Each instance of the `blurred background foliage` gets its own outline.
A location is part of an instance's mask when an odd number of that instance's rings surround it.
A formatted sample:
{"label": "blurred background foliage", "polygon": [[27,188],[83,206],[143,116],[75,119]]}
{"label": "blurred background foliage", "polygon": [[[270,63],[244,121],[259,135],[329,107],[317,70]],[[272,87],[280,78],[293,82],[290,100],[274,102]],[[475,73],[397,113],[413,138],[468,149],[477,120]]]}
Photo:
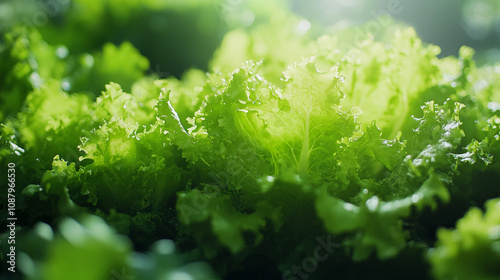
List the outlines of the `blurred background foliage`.
{"label": "blurred background foliage", "polygon": [[292,9],[314,23],[318,23],[336,29],[359,25],[364,26],[366,31],[370,31],[370,22],[380,16],[391,15],[395,20],[414,27],[424,42],[439,46],[442,51],[442,56],[457,55],[460,47],[464,45],[470,46],[477,50],[478,54],[476,58],[479,64],[489,64],[500,59],[500,0],[443,0],[439,1],[425,0],[416,1],[410,0],[381,0],[377,1],[361,0],[324,0],[302,1],[295,0],[292,4]]}
{"label": "blurred background foliage", "polygon": [[178,1],[148,0],[144,1],[128,0],[4,0],[0,2],[0,34],[18,24],[36,27],[50,45],[66,45],[72,52],[91,53],[101,50],[105,43],[110,42],[118,45],[128,40],[150,61],[149,72],[164,77],[171,75],[179,77],[189,68],[207,69],[210,58],[227,32],[238,28],[251,29],[286,9],[308,20],[299,23],[297,31],[309,31],[310,37],[359,25],[361,33],[378,33],[381,28],[389,25],[386,21],[389,15],[398,22],[413,26],[423,41],[440,46],[443,56],[456,55],[463,44],[477,49],[476,59],[479,65],[493,63],[500,60],[500,0],[445,0],[441,1],[385,0],[378,1],[360,0],[313,0],[309,1],[291,0],[254,0],[250,1],[236,0],[200,0]]}

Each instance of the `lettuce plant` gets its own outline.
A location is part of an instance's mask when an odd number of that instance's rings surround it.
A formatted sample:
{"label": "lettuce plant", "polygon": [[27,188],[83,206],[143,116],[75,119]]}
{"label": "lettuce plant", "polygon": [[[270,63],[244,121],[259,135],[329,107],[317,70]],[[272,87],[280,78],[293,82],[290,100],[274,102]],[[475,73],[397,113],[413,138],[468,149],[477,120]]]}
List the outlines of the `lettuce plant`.
{"label": "lettuce plant", "polygon": [[[462,47],[458,57],[439,58],[439,47],[424,44],[412,28],[397,28],[389,40],[377,41],[370,38],[346,51],[342,50],[342,36],[333,34],[314,39],[293,33],[300,19],[283,15],[270,24],[260,23],[252,31],[236,30],[228,33],[210,63],[210,71],[188,70],[182,78],[157,79],[145,74],[149,62],[131,44],[107,45],[95,53],[73,53],[71,48],[47,44],[37,30],[17,29],[7,35],[0,50],[0,85],[1,115],[0,161],[4,172],[9,162],[16,162],[20,244],[19,269],[29,279],[74,279],[72,266],[88,265],[90,271],[80,279],[108,279],[123,271],[142,279],[241,279],[247,277],[266,279],[374,279],[414,275],[420,279],[498,279],[498,206],[500,170],[500,66],[475,67],[472,48]],[[309,256],[320,245],[329,253],[327,259]],[[485,214],[478,210],[487,200]],[[8,219],[4,210],[1,223]],[[6,191],[0,197],[6,202]]]}

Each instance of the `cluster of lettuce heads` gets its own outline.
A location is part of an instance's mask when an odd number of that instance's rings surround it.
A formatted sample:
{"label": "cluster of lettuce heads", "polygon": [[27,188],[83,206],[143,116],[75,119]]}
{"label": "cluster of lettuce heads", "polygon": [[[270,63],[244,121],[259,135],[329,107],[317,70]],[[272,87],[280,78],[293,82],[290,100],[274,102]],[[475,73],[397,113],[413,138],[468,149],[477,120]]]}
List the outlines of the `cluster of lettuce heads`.
{"label": "cluster of lettuce heads", "polygon": [[[472,49],[463,46],[458,57],[438,58],[439,47],[423,44],[411,28],[389,27],[378,42],[367,36],[364,42],[346,43],[350,31],[312,39],[304,29],[308,23],[294,16],[278,13],[268,22],[228,32],[210,62],[208,71],[190,69],[180,78],[161,79],[146,73],[150,63],[129,43],[107,44],[94,53],[75,52],[67,46],[47,43],[39,31],[32,28],[15,28],[5,35],[0,50],[0,166],[4,175],[9,162],[16,163],[17,268],[16,276],[31,279],[407,279],[500,279],[500,66],[475,67]],[[319,239],[335,242],[335,248],[325,261],[310,264]],[[2,179],[0,222],[6,224],[7,179]],[[8,244],[1,242],[2,252],[7,252]],[[2,241],[9,235],[3,226]],[[6,264],[5,253],[0,258]]]}

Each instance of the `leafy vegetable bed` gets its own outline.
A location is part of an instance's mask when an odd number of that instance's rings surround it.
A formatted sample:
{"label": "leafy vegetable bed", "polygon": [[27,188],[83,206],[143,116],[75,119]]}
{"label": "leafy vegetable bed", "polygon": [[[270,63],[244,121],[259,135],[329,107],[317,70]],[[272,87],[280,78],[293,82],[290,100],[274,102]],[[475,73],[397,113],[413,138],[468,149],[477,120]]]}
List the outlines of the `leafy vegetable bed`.
{"label": "leafy vegetable bed", "polygon": [[[1,136],[0,140],[2,227],[6,229],[9,163],[15,163],[16,229],[16,274],[7,273],[28,279],[389,279],[500,279],[500,66],[475,67],[472,48],[462,47],[459,57],[438,58],[439,48],[423,44],[412,29],[399,28],[384,42],[370,40],[345,48],[341,35],[328,35],[313,41],[290,31],[301,19],[284,17],[249,31],[235,30],[228,33],[211,61],[209,71],[189,70],[180,80],[172,77],[161,80],[145,73],[150,63],[129,43],[106,45],[97,53],[74,53],[65,46],[48,44],[36,29],[17,28],[6,35],[0,51]],[[9,252],[9,229],[2,233],[2,252]],[[98,85],[107,83],[101,94],[92,90]],[[7,265],[7,254],[2,254],[2,263]]]}

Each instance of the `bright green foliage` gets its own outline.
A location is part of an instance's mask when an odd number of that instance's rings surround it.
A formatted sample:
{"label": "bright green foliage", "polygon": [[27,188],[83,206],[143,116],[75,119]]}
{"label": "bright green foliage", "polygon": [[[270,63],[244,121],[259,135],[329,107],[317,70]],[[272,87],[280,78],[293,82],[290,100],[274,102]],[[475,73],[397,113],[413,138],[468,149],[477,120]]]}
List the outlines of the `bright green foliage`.
{"label": "bright green foliage", "polygon": [[[171,149],[169,141],[161,130],[155,127],[146,132],[137,133],[137,126],[129,125],[118,119],[114,119],[103,125],[89,136],[80,147],[86,154],[80,160],[92,160],[90,164],[84,167],[80,180],[82,181],[81,194],[88,195],[88,202],[99,205],[105,209],[111,207],[127,212],[132,212],[143,209],[153,204],[159,204],[169,198],[179,186],[183,171],[176,165],[182,163],[177,160],[175,151]],[[164,137],[163,142],[157,141]]]}
{"label": "bright green foliage", "polygon": [[[354,166],[344,167],[338,173],[338,178],[345,182],[365,187],[357,198],[346,197],[345,190],[330,187],[330,191],[340,197],[344,197],[354,202],[363,202],[359,207],[354,205],[324,194],[318,197],[316,204],[317,213],[325,222],[326,228],[333,233],[358,231],[353,240],[354,248],[354,259],[363,259],[369,256],[371,247],[375,247],[380,258],[392,257],[405,245],[405,235],[402,230],[400,218],[409,216],[413,206],[420,210],[427,206],[435,207],[435,197],[445,202],[449,200],[449,194],[442,180],[447,177],[440,172],[452,172],[447,154],[452,145],[460,141],[461,131],[457,124],[459,103],[454,108],[446,105],[437,106],[430,102],[424,108],[424,117],[415,120],[420,122],[419,126],[413,130],[415,135],[403,143],[377,140],[380,136],[380,131],[369,127],[366,132],[361,138],[345,143],[344,153],[338,155],[339,161],[344,155],[349,161],[342,161],[339,165],[354,164]],[[393,170],[392,174],[380,180],[374,178],[373,170],[363,170],[363,165],[376,168],[375,172],[383,170]],[[427,143],[427,145],[420,145],[421,152],[412,153],[415,149],[411,143]],[[376,133],[373,137],[377,137],[375,141],[363,139],[372,135],[372,130]],[[387,158],[388,152],[393,152],[393,158]],[[427,131],[432,126],[434,136]],[[440,169],[443,165],[448,166],[447,170]],[[403,153],[402,147],[411,153]],[[361,170],[354,174],[352,170]],[[348,181],[350,177],[353,182]],[[360,145],[365,148],[360,149]]]}
{"label": "bright green foliage", "polygon": [[281,98],[276,102],[279,109],[274,111],[274,116],[270,115],[270,109],[265,114],[265,122],[271,137],[266,144],[271,145],[278,154],[275,153],[275,161],[287,159],[299,175],[306,175],[313,167],[320,168],[312,164],[324,165],[320,161],[328,154],[333,154],[338,147],[337,140],[344,136],[350,136],[351,132],[355,126],[353,118],[342,112],[338,106],[342,95],[338,88],[340,77],[336,69],[323,73],[318,72],[315,67],[315,59],[305,59],[302,63],[290,66],[285,73],[284,86],[280,92]]}
{"label": "bright green foliage", "polygon": [[210,65],[211,69],[216,72],[223,71],[231,71],[240,66],[241,63],[248,60],[261,61],[263,65],[259,73],[268,80],[275,83],[279,83],[282,71],[289,65],[295,62],[300,61],[301,57],[312,55],[308,45],[310,23],[303,19],[282,12],[274,14],[269,23],[257,25],[248,32],[242,29],[237,29],[230,32],[225,36],[219,48],[215,53]]}
{"label": "bright green foliage", "polygon": [[[259,64],[247,63],[211,88],[205,87],[206,98],[192,123],[196,125],[189,131],[171,121],[179,137],[179,145],[188,159],[195,161],[199,158],[215,171],[225,170],[230,174],[229,191],[242,209],[257,209],[255,192],[259,190],[252,178],[263,178],[267,175],[278,176],[287,170],[292,170],[315,188],[325,189],[336,197],[319,192],[315,203],[319,218],[323,220],[327,229],[333,233],[354,233],[346,244],[354,248],[353,258],[359,260],[368,258],[373,249],[381,259],[395,256],[405,247],[407,236],[402,227],[402,218],[408,218],[414,208],[421,211],[427,207],[437,208],[436,201],[447,202],[451,197],[446,187],[455,172],[453,154],[458,152],[464,133],[460,128],[461,122],[459,112],[465,105],[439,97],[445,104],[439,105],[432,101],[422,104],[421,113],[411,107],[397,113],[389,107],[403,108],[423,101],[438,83],[439,67],[435,47],[423,47],[412,30],[397,33],[393,48],[387,49],[380,43],[369,43],[363,48],[358,62],[345,60],[330,69],[324,67],[318,59],[313,57],[292,65],[284,73],[283,81],[278,85],[267,82],[259,75]],[[386,100],[373,96],[381,106],[373,105],[369,98],[358,101],[352,96],[353,89],[346,88],[343,79],[350,79],[351,85],[386,85],[385,91],[393,93],[399,99],[403,90],[407,96],[403,101]],[[379,57],[380,51],[388,52],[385,63],[372,62],[373,67],[387,67],[384,71],[386,77],[395,77],[393,81],[370,76],[378,73],[369,69],[353,70],[354,65],[364,65],[361,61]],[[382,133],[390,128],[379,129],[374,121],[392,125],[394,140],[385,140]],[[419,84],[421,88],[404,83],[400,69],[410,72],[411,83]],[[364,105],[381,111],[364,113]],[[175,116],[173,106],[168,106],[168,115]],[[363,81],[349,75],[368,76]],[[307,196],[311,189],[297,190]],[[422,115],[408,120],[410,113]],[[261,200],[267,200],[265,194],[256,196]],[[199,153],[190,158],[194,148]],[[361,105],[349,108],[349,103]],[[347,73],[345,77],[341,74],[343,68]],[[274,188],[272,184],[262,188]],[[412,71],[417,72],[417,81]],[[366,125],[368,116],[371,124]],[[449,94],[452,99],[461,100]],[[237,195],[231,189],[239,190]],[[206,151],[203,146],[211,146]],[[183,204],[177,206],[181,211]]]}
{"label": "bright green foliage", "polygon": [[[196,125],[187,131],[179,122],[174,120],[177,115],[172,106],[165,100],[161,100],[158,105],[158,111],[160,115],[160,119],[165,120],[166,128],[172,135],[173,142],[181,148],[187,159],[196,160],[201,159],[214,173],[225,172],[232,174],[235,188],[240,188],[237,184],[253,184],[251,178],[258,178],[272,171],[273,167],[270,161],[269,152],[255,142],[259,133],[266,133],[258,126],[263,122],[257,117],[258,113],[256,109],[247,110],[246,107],[259,103],[259,98],[268,98],[271,88],[267,89],[267,96],[263,96],[266,92],[260,89],[262,83],[265,87],[266,82],[257,78],[252,65],[248,65],[234,72],[228,81],[224,80],[212,88],[206,86],[201,94],[206,95],[200,109],[196,112],[192,121]],[[222,162],[220,156],[232,155]]]}
{"label": "bright green foliage", "polygon": [[[36,89],[27,96],[23,112],[19,114],[15,125],[21,140],[28,153],[32,154],[41,160],[43,164],[49,163],[55,155],[60,155],[68,160],[76,161],[78,158],[66,158],[67,153],[75,148],[79,143],[82,136],[82,131],[88,131],[92,126],[93,119],[90,113],[92,110],[92,102],[86,95],[78,94],[70,95],[62,89],[59,81],[51,81],[44,84],[38,89]],[[82,117],[75,117],[74,113]]]}
{"label": "bright green foliage", "polygon": [[191,69],[185,73],[181,80],[171,77],[166,79],[167,83],[163,84],[165,88],[171,91],[169,94],[169,100],[179,116],[182,125],[186,127],[189,125],[187,119],[193,116],[200,106],[202,97],[203,86],[208,78],[203,71],[196,69]]}
{"label": "bright green foliage", "polygon": [[148,92],[142,93],[145,96],[138,96],[137,91],[158,91],[157,85],[153,85],[152,88],[142,88],[138,85],[135,92],[131,94],[124,92],[119,85],[115,83],[112,83],[106,86],[106,91],[103,91],[101,96],[96,99],[95,117],[98,120],[110,121],[111,119],[115,118],[119,119],[128,124],[141,126],[141,128],[150,126],[155,121],[153,106],[146,106],[141,101],[146,102],[146,98],[154,98],[155,96],[149,96]]}
{"label": "bright green foliage", "polygon": [[357,48],[350,49],[350,55],[344,58],[338,50],[342,45],[342,41],[335,37],[330,38],[324,37],[318,40],[317,47],[323,60],[323,64],[339,65],[339,69],[346,82],[342,84],[341,90],[345,93],[346,97],[342,102],[347,107],[358,106],[363,113],[359,118],[360,122],[364,125],[370,124],[372,120],[376,120],[378,125],[382,130],[384,136],[391,138],[406,125],[404,121],[412,114],[418,114],[415,110],[419,106],[413,106],[414,101],[420,105],[424,101],[434,100],[441,102],[446,99],[434,97],[428,100],[420,100],[422,92],[438,84],[441,77],[437,64],[438,60],[436,56],[439,52],[439,48],[435,46],[424,46],[412,29],[397,31],[389,46],[381,42],[366,41]]}
{"label": "bright green foliage", "polygon": [[[237,29],[226,36],[210,63],[210,73],[192,68],[178,78],[159,79],[161,74],[144,75],[150,63],[129,42],[117,45],[75,40],[66,31],[59,39],[70,47],[48,45],[37,31],[20,29],[8,34],[0,50],[0,83],[1,113],[0,162],[4,169],[8,162],[16,162],[18,211],[22,214],[19,242],[41,243],[19,249],[29,266],[22,273],[35,280],[37,274],[46,279],[78,279],[68,273],[76,271],[81,279],[109,279],[126,269],[139,279],[239,279],[243,276],[274,279],[309,259],[319,237],[335,241],[335,246],[310,279],[358,279],[387,277],[387,270],[403,280],[408,275],[401,263],[413,263],[423,280],[433,274],[444,279],[454,277],[494,279],[498,260],[498,206],[500,171],[500,73],[497,66],[476,68],[472,49],[463,47],[458,57],[438,58],[439,48],[423,44],[412,29],[400,28],[381,42],[370,39],[345,50],[345,33],[309,40],[309,22],[278,12],[268,24],[258,17],[255,26]],[[65,28],[72,31],[81,23],[83,34],[95,34],[108,17],[120,22],[132,17],[131,9],[192,13],[211,4],[207,0],[165,4],[152,0],[143,6],[131,1],[77,1],[67,13],[75,16]],[[475,207],[459,222],[455,231],[437,229],[451,226],[471,208],[490,199],[484,216]],[[41,32],[54,43],[56,27],[50,25]],[[164,52],[175,62],[180,56],[173,50]],[[213,30],[214,25],[192,27]],[[75,7],[91,13],[81,15]],[[58,229],[54,239],[51,227]],[[0,216],[6,222],[6,212]]]}
{"label": "bright green foliage", "polygon": [[494,199],[486,202],[484,215],[480,209],[476,208],[469,210],[465,216],[457,222],[456,230],[444,229],[438,231],[438,239],[437,246],[434,250],[430,251],[430,260],[433,265],[433,271],[438,279],[479,279],[483,280],[492,279],[497,279],[500,274],[500,269],[498,265],[500,261],[500,199]]}

